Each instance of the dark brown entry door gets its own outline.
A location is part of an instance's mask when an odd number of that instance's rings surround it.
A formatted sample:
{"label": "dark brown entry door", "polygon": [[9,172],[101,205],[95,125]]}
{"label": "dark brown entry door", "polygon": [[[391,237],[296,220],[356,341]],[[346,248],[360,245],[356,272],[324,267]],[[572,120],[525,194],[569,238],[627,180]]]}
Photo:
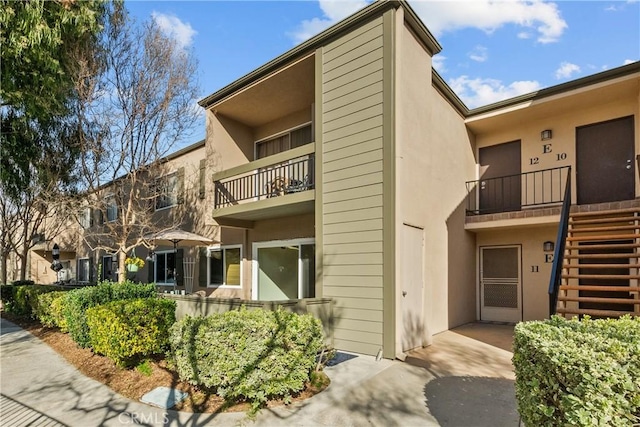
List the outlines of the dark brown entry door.
{"label": "dark brown entry door", "polygon": [[479,195],[480,213],[506,212],[520,210],[521,206],[521,147],[520,140],[479,149],[479,159],[481,167],[481,176],[479,184]]}
{"label": "dark brown entry door", "polygon": [[576,139],[577,165],[577,204],[603,203],[635,199],[634,176],[635,172],[634,159],[634,145],[633,116],[623,118],[581,127],[577,128]]}

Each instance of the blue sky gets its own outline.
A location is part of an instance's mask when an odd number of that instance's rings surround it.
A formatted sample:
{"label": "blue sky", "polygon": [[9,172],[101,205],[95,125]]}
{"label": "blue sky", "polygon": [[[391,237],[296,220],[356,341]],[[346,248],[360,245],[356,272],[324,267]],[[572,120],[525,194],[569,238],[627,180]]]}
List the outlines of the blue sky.
{"label": "blue sky", "polygon": [[[478,107],[640,60],[640,1],[561,1],[517,0],[429,1],[409,0],[410,4],[443,47],[442,52],[433,58],[436,69],[469,108]],[[366,5],[367,0],[330,0],[264,1],[129,1],[125,3],[131,14],[139,20],[152,19],[187,48],[192,48],[199,62],[199,79],[202,98],[214,92]],[[196,131],[200,138],[205,132]]]}

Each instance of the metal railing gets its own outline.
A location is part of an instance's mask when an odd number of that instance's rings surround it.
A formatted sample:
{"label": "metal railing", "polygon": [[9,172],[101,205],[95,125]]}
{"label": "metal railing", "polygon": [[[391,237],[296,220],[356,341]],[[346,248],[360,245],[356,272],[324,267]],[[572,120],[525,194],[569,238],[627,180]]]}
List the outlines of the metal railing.
{"label": "metal railing", "polygon": [[303,158],[293,159],[246,172],[239,176],[214,181],[215,190],[214,205],[215,209],[236,205],[243,202],[260,200],[314,189],[314,154],[310,153]]}
{"label": "metal railing", "polygon": [[564,166],[519,174],[471,181],[466,182],[467,193],[466,208],[467,215],[473,215],[517,211],[525,207],[531,207],[562,203],[568,175],[570,171],[570,166]]}
{"label": "metal railing", "polygon": [[564,197],[557,237],[554,249],[554,256],[548,292],[549,296],[549,310],[550,316],[556,313],[557,304],[563,266],[563,262],[567,236],[568,232],[569,217],[571,205],[571,169],[569,166],[569,171],[567,175]]}

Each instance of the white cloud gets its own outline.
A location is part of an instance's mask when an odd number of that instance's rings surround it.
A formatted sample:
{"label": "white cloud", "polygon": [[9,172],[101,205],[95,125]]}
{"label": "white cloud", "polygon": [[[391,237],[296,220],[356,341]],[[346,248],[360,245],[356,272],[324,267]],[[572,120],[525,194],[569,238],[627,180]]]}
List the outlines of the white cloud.
{"label": "white cloud", "polygon": [[623,63],[623,65],[627,65],[632,63],[637,62],[637,60],[625,59]]}
{"label": "white cloud", "polygon": [[469,53],[469,58],[477,62],[485,62],[488,58],[488,50],[486,47],[478,45],[474,48],[472,52]]}
{"label": "white cloud", "polygon": [[188,47],[192,42],[194,37],[197,33],[191,26],[189,23],[182,22],[179,18],[173,15],[162,14],[154,11],[152,13],[152,17],[157,26],[169,37],[175,39],[179,46],[183,48]]}
{"label": "white cloud", "polygon": [[474,108],[511,98],[538,90],[542,86],[536,81],[516,81],[506,85],[500,81],[494,79],[470,78],[466,76],[459,77],[450,79],[448,83],[452,89],[465,103],[470,108]]}
{"label": "white cloud", "polygon": [[432,58],[432,65],[435,70],[439,73],[441,74],[446,73],[447,69],[445,65],[445,60],[448,58],[439,54],[433,57]]}
{"label": "white cloud", "polygon": [[557,70],[556,69],[555,75],[556,79],[564,79],[572,77],[575,73],[579,73],[581,70],[580,66],[567,62],[562,62]]}
{"label": "white cloud", "polygon": [[295,31],[287,34],[292,38],[296,44],[304,41],[310,38],[344,18],[352,14],[366,6],[370,2],[367,0],[319,0],[319,5],[323,13],[323,17],[319,18],[313,18],[309,20],[303,20]]}
{"label": "white cloud", "polygon": [[531,31],[537,33],[537,41],[541,43],[556,42],[567,27],[567,23],[563,19],[555,3],[543,2],[539,0],[485,0],[463,1],[458,0],[438,1],[422,1],[416,0],[409,2],[425,24],[436,37],[446,32],[464,28],[476,28],[489,33],[509,23],[527,29],[526,33],[521,32],[518,37],[528,37],[527,33]]}

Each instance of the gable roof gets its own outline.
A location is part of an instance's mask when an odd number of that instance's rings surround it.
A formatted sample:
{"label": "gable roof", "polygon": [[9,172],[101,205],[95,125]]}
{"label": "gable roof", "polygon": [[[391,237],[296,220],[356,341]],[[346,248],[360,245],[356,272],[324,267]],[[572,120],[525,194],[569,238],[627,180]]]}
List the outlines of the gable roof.
{"label": "gable roof", "polygon": [[402,7],[405,11],[405,20],[433,56],[443,49],[435,38],[422,22],[405,0],[378,0],[330,27],[313,37],[226,86],[201,100],[197,103],[202,107],[207,108],[234,93],[244,87],[274,72],[291,62],[310,54],[320,47],[352,30],[356,26],[381,15],[389,9]]}

